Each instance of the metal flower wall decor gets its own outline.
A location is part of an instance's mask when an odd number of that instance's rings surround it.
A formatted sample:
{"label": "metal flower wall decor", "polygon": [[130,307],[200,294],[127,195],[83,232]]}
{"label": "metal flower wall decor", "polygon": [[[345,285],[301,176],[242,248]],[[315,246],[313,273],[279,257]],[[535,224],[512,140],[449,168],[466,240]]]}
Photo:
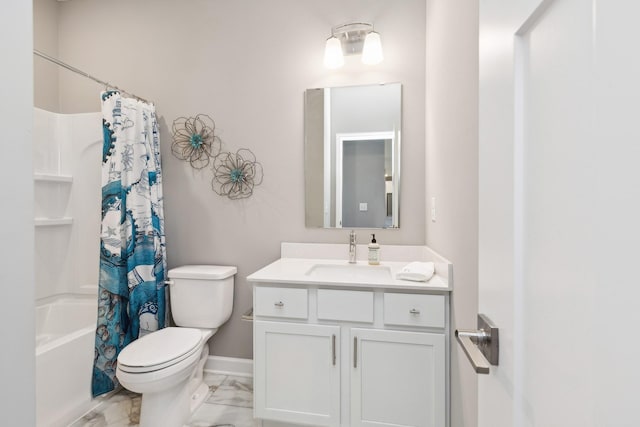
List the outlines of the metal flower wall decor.
{"label": "metal flower wall decor", "polygon": [[173,141],[171,148],[173,154],[177,159],[188,161],[193,168],[197,169],[201,169],[209,165],[211,158],[219,154],[221,149],[221,140],[215,133],[215,122],[207,115],[203,114],[199,114],[194,117],[180,117],[174,120],[172,127]]}
{"label": "metal flower wall decor", "polygon": [[225,196],[233,200],[241,199],[250,197],[253,193],[254,187],[262,183],[263,175],[262,165],[257,161],[255,155],[249,149],[240,149],[235,153],[225,152],[221,153],[214,157],[213,164],[213,168],[214,176],[212,180],[212,188],[218,195]]}
{"label": "metal flower wall decor", "polygon": [[188,161],[193,168],[200,170],[213,163],[213,170],[212,188],[218,195],[225,196],[233,200],[248,198],[253,194],[254,187],[262,183],[263,175],[262,165],[257,161],[255,155],[248,149],[239,149],[236,153],[226,152],[221,152],[222,142],[215,132],[215,123],[208,115],[199,114],[194,117],[180,117],[174,120],[172,127],[173,141],[171,148],[172,154],[180,160]]}

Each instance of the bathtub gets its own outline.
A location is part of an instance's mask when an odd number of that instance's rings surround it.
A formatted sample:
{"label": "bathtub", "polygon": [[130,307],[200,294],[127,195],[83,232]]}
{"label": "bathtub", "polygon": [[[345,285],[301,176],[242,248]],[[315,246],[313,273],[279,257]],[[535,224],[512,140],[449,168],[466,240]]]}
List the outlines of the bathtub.
{"label": "bathtub", "polygon": [[91,383],[97,310],[97,296],[68,295],[51,298],[38,302],[36,309],[36,413],[37,426],[50,427],[65,426],[97,405],[91,399]]}

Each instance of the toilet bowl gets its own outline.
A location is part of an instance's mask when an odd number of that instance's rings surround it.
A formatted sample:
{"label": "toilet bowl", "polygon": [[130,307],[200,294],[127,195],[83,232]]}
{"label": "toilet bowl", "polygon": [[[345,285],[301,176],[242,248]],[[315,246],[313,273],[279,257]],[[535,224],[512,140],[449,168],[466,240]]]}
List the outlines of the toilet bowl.
{"label": "toilet bowl", "polygon": [[206,266],[186,266],[168,271],[173,318],[180,327],[168,327],[149,334],[129,344],[119,353],[116,374],[122,386],[131,391],[142,394],[140,427],[181,427],[207,396],[209,389],[203,381],[203,371],[209,352],[208,341],[230,316],[233,302],[233,276],[236,272],[236,267]]}

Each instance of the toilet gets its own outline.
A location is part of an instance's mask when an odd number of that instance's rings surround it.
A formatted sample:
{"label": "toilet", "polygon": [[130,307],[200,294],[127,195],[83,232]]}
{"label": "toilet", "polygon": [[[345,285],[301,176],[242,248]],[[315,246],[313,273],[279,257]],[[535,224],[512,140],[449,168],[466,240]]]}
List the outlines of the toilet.
{"label": "toilet", "polygon": [[142,394],[140,427],[182,427],[207,396],[209,388],[203,381],[203,371],[209,352],[208,341],[230,317],[233,305],[234,276],[238,269],[233,266],[191,265],[168,270],[169,294],[172,316],[177,327],[167,327],[144,336],[126,346],[118,355],[116,375],[121,385],[131,391]]}

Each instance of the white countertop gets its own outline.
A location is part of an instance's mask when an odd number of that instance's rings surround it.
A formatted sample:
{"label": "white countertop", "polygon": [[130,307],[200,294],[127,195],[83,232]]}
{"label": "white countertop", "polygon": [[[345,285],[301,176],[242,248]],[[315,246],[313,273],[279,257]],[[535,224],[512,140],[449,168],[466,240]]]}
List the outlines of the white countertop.
{"label": "white countertop", "polygon": [[410,262],[382,261],[379,267],[390,269],[390,278],[382,279],[373,279],[369,278],[365,280],[361,278],[345,277],[340,279],[322,280],[312,276],[308,273],[317,265],[353,266],[375,268],[379,266],[370,266],[367,261],[360,260],[355,264],[350,264],[345,260],[318,258],[281,258],[248,276],[247,280],[251,283],[271,283],[305,285],[315,285],[335,287],[347,287],[351,288],[358,287],[421,291],[451,291],[452,289],[447,273],[441,275],[436,267],[436,273],[428,282],[417,282],[405,280],[399,280],[395,278],[397,272]]}

